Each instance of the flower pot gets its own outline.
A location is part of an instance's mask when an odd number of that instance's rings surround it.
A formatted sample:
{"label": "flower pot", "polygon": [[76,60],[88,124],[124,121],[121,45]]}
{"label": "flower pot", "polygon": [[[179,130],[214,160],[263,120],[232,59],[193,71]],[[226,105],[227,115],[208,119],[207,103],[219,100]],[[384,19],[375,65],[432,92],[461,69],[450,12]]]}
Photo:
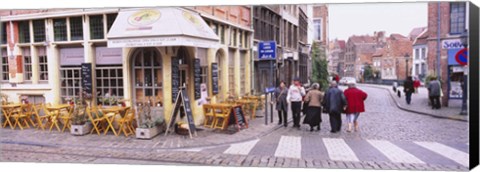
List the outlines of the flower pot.
{"label": "flower pot", "polygon": [[87,134],[91,131],[92,127],[92,124],[89,122],[88,122],[83,125],[73,125],[72,123],[70,130],[72,135],[79,136],[81,136]]}
{"label": "flower pot", "polygon": [[157,127],[149,128],[136,128],[136,138],[141,139],[150,139],[154,137],[159,134],[162,130],[161,126],[155,126]]}

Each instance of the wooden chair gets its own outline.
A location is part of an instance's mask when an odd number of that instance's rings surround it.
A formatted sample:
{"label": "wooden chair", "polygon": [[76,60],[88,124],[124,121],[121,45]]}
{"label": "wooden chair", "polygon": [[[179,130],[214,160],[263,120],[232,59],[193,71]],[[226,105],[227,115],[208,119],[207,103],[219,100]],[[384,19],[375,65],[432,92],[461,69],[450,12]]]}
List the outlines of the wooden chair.
{"label": "wooden chair", "polygon": [[15,129],[13,127],[13,125],[10,119],[11,118],[10,114],[11,116],[11,112],[7,111],[3,106],[2,109],[2,113],[5,119],[3,120],[5,120],[3,124],[4,129],[8,123],[8,125],[9,125],[11,129]]}
{"label": "wooden chair", "polygon": [[36,127],[37,124],[33,122],[35,121],[31,119],[33,118],[34,119],[36,118],[34,114],[35,114],[34,104],[27,104],[23,106],[23,111],[26,116],[27,116],[26,121],[31,123],[30,124],[34,127]]}
{"label": "wooden chair", "polygon": [[72,107],[71,106],[68,110],[61,113],[58,118],[61,119],[64,125],[63,126],[62,131],[63,133],[66,128],[70,129],[71,127],[71,123],[72,115],[74,108]]}
{"label": "wooden chair", "polygon": [[215,111],[212,106],[213,105],[205,104],[203,106],[203,110],[205,118],[204,123],[204,127],[212,128],[214,127],[214,123],[216,115],[215,116]]}
{"label": "wooden chair", "polygon": [[33,107],[33,113],[34,117],[37,122],[36,128],[39,129],[45,130],[45,127],[46,125],[49,121],[50,116],[44,110],[45,115],[41,116],[40,114],[40,110],[43,109],[44,104],[42,103],[38,104],[35,104]]}
{"label": "wooden chair", "polygon": [[87,113],[88,117],[90,120],[93,126],[93,127],[90,133],[91,134],[94,132],[92,131],[96,131],[98,135],[100,135],[102,127],[102,124],[105,120],[105,118],[99,116],[99,112],[97,108],[95,107],[91,107],[93,108],[87,108]]}
{"label": "wooden chair", "polygon": [[[26,105],[21,106],[23,107],[17,108],[15,109],[11,115],[11,117],[13,117],[15,121],[13,125],[13,128],[16,128],[17,124],[22,131],[24,127],[29,128],[28,119],[27,121],[28,116],[24,113],[24,108]],[[23,125],[22,123],[23,121]]]}
{"label": "wooden chair", "polygon": [[134,116],[133,110],[129,109],[125,112],[125,113],[124,117],[118,121],[119,123],[119,128],[118,135],[119,135],[123,132],[126,137],[127,137],[131,134],[133,134],[135,130],[134,130],[132,122],[133,122]]}
{"label": "wooden chair", "polygon": [[227,106],[214,106],[213,109],[215,111],[214,128],[217,129],[222,129],[222,130],[226,128],[228,124],[229,120],[231,107]]}

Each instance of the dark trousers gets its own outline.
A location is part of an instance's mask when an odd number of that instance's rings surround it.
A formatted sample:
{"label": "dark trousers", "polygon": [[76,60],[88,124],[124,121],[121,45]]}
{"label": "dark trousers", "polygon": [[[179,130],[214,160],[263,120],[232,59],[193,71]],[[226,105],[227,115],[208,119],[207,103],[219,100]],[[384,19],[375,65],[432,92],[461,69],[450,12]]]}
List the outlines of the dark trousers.
{"label": "dark trousers", "polygon": [[287,123],[287,111],[283,109],[282,110],[278,110],[279,125],[280,124],[282,123],[283,120],[283,123],[286,127]]}
{"label": "dark trousers", "polygon": [[429,96],[430,101],[432,106],[432,109],[439,109],[441,108],[440,101],[440,96]]}
{"label": "dark trousers", "polygon": [[341,114],[339,113],[332,112],[334,113],[329,113],[331,129],[331,131],[336,132],[341,130]]}
{"label": "dark trousers", "polygon": [[411,102],[411,100],[412,92],[407,92],[405,93],[406,99],[407,104],[410,104]]}
{"label": "dark trousers", "polygon": [[300,119],[300,114],[301,110],[302,102],[291,102],[292,118],[293,116],[294,127],[300,127],[300,123],[299,125]]}

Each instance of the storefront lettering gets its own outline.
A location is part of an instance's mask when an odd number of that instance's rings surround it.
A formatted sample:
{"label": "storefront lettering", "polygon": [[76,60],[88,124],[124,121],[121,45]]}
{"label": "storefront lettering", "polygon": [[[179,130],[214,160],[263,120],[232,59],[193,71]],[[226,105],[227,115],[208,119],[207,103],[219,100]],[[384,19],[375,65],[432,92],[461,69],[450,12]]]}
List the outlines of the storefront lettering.
{"label": "storefront lettering", "polygon": [[464,48],[463,43],[459,40],[447,40],[443,41],[442,45],[443,49],[453,49]]}

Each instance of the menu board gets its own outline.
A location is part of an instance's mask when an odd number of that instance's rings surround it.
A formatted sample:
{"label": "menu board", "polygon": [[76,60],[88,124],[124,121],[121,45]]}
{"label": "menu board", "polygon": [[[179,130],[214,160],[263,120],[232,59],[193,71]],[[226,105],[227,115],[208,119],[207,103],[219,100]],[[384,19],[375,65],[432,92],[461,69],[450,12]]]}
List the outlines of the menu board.
{"label": "menu board", "polygon": [[235,106],[235,108],[234,106],[230,115],[234,117],[234,120],[235,122],[238,127],[239,130],[241,126],[246,126],[244,127],[248,128],[248,124],[246,120],[241,106]]}
{"label": "menu board", "polygon": [[82,83],[82,91],[83,97],[88,99],[92,98],[92,67],[91,63],[82,63],[81,65]]}
{"label": "menu board", "polygon": [[[182,89],[179,93],[174,101],[174,109],[169,122],[167,124],[167,128],[165,132],[166,136],[173,125],[174,127],[177,116],[178,116],[179,111],[181,113],[185,113],[189,127],[189,133],[191,138],[194,133],[196,134],[196,128],[194,123],[193,116],[190,104],[190,100],[187,94],[185,89]],[[183,111],[181,111],[181,108],[183,108]]]}
{"label": "menu board", "polygon": [[178,58],[172,58],[171,74],[172,78],[172,102],[175,102],[175,100],[179,91],[180,83],[180,79],[179,62]]}
{"label": "menu board", "polygon": [[184,111],[186,114],[189,127],[190,134],[193,134],[196,130],[195,125],[193,119],[192,111],[190,105],[190,100],[187,94],[185,89],[182,89],[182,96]]}
{"label": "menu board", "polygon": [[218,74],[218,64],[216,63],[212,63],[211,65],[212,71],[211,69],[212,85],[212,93],[215,94],[213,95],[218,94],[219,90],[218,89],[218,84],[219,80],[217,79],[219,79]]}
{"label": "menu board", "polygon": [[197,100],[201,98],[201,72],[200,59],[195,59],[194,66],[194,96],[195,100]]}

